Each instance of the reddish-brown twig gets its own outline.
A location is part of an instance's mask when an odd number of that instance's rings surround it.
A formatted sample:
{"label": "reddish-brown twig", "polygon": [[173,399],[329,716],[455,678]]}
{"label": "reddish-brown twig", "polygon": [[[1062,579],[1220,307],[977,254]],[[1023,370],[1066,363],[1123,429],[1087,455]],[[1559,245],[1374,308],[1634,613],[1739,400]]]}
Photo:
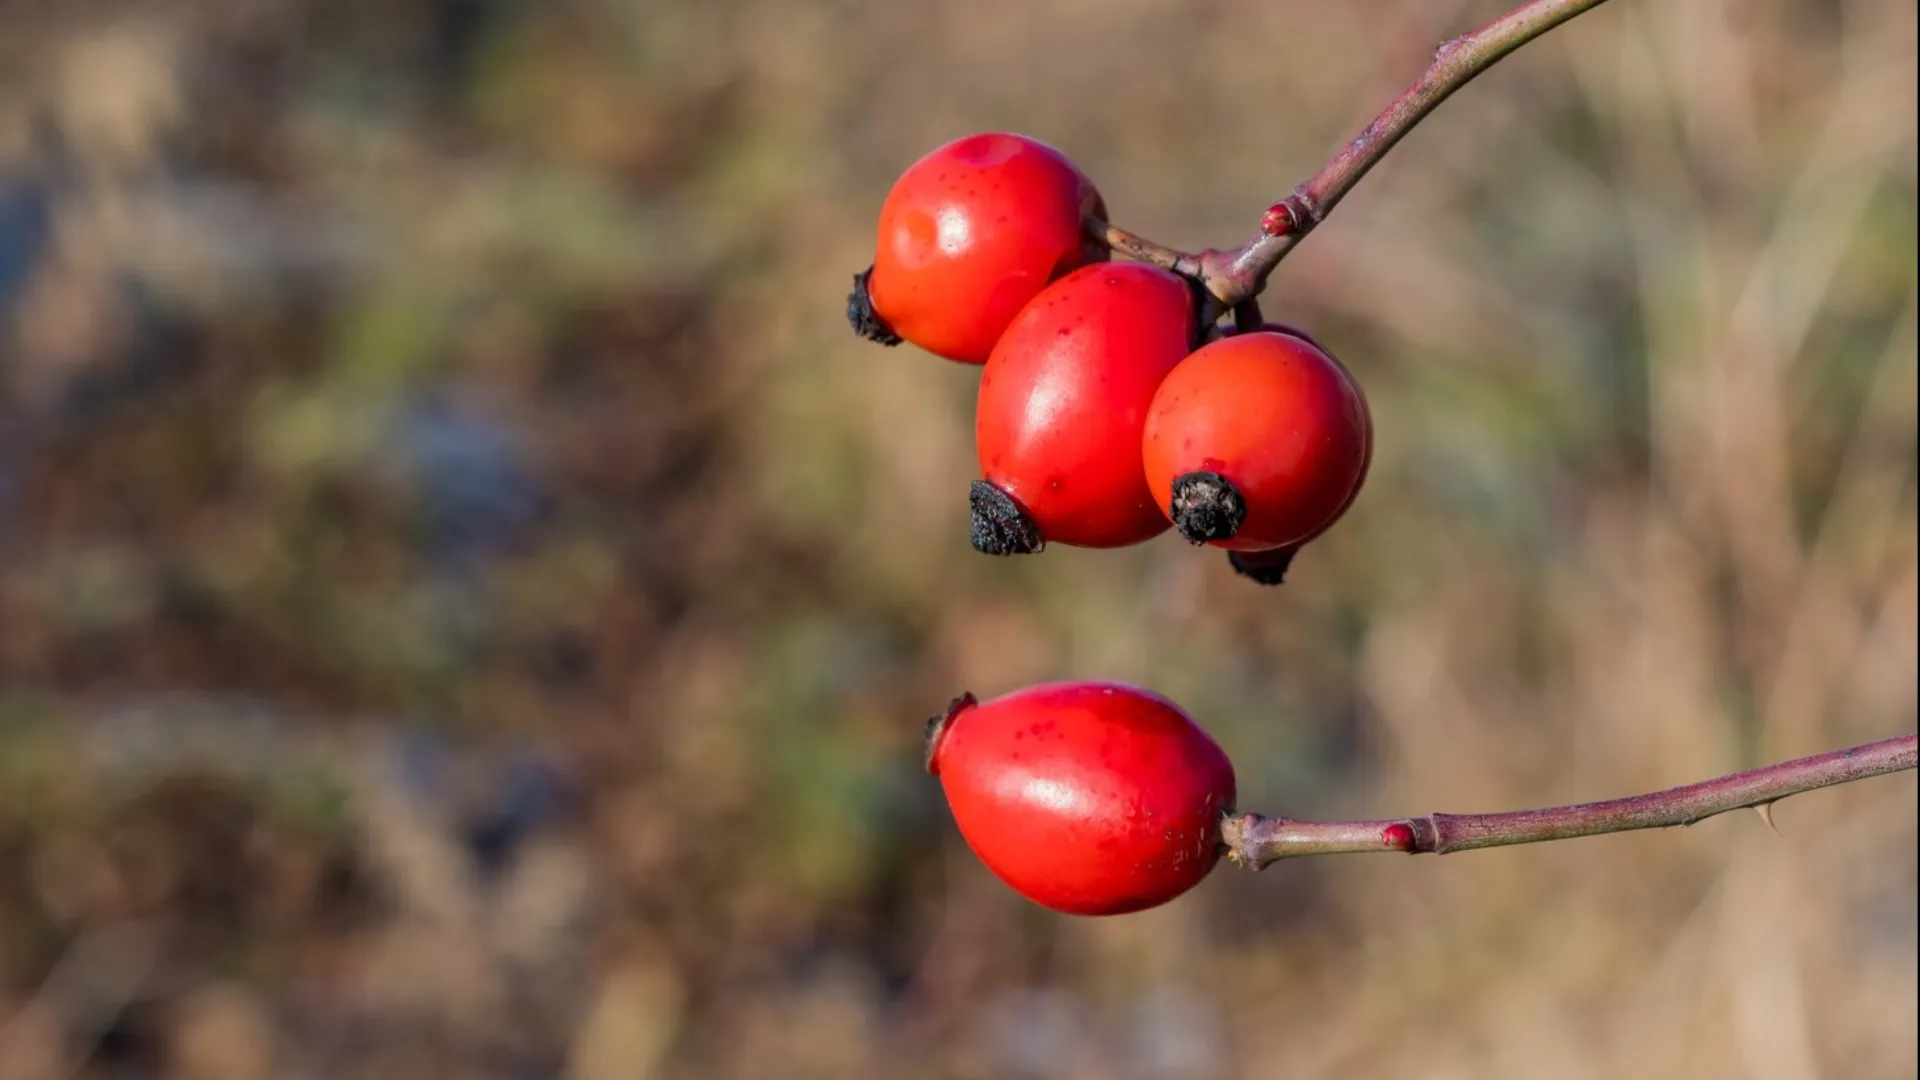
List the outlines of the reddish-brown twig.
{"label": "reddish-brown twig", "polygon": [[1441,854],[1479,848],[1525,844],[1642,829],[1688,825],[1728,811],[1750,807],[1763,808],[1780,799],[1814,789],[1916,768],[1916,735],[1908,735],[1772,765],[1658,792],[1605,801],[1544,809],[1481,814],[1433,814],[1371,821],[1316,822],[1242,814],[1226,817],[1221,832],[1231,860],[1256,870],[1282,858],[1310,855],[1391,851]]}
{"label": "reddish-brown twig", "polygon": [[1237,248],[1189,254],[1145,240],[1103,221],[1089,221],[1089,231],[1116,251],[1198,279],[1217,300],[1223,312],[1259,295],[1274,268],[1395,145],[1445,99],[1519,47],[1606,0],[1530,0],[1495,21],[1439,46],[1427,71],[1322,168],[1264,214],[1260,232]]}
{"label": "reddish-brown twig", "polygon": [[1153,242],[1098,218],[1090,217],[1084,222],[1088,233],[1114,251],[1140,261],[1191,277],[1200,277],[1201,269],[1197,257]]}

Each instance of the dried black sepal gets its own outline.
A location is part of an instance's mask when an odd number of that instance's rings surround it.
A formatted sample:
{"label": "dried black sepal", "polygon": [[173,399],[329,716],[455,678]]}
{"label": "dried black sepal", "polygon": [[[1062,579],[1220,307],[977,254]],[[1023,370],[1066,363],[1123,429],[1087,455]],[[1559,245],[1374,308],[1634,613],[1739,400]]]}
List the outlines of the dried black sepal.
{"label": "dried black sepal", "polygon": [[847,319],[854,332],[865,339],[889,347],[899,345],[903,340],[879,315],[872,304],[868,288],[872,267],[853,276],[854,286],[848,297]]}
{"label": "dried black sepal", "polygon": [[1254,552],[1228,551],[1229,562],[1237,574],[1265,586],[1277,586],[1283,584],[1287,572],[1300,549],[1299,544],[1283,548]]}
{"label": "dried black sepal", "polygon": [[1209,541],[1229,539],[1237,533],[1245,518],[1247,503],[1231,482],[1218,472],[1194,471],[1178,476],[1172,484],[1169,514],[1178,531],[1192,544],[1201,545]]}
{"label": "dried black sepal", "polygon": [[971,519],[970,538],[973,546],[983,553],[1001,556],[1036,553],[1044,549],[1044,541],[1032,520],[1011,496],[987,481],[977,480],[972,483],[970,491]]}
{"label": "dried black sepal", "polygon": [[977,698],[970,692],[964,692],[951,700],[944,713],[934,715],[926,721],[924,737],[923,764],[928,773],[938,775],[937,753],[942,739],[954,721],[961,713],[977,704]]}

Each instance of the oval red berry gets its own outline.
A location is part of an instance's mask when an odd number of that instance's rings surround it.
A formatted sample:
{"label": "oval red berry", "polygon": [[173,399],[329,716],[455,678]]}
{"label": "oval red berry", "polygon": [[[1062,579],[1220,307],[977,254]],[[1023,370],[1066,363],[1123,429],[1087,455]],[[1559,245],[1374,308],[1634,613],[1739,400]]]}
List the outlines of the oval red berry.
{"label": "oval red berry", "polygon": [[1010,324],[985,367],[977,399],[976,441],[980,467],[986,480],[1010,496],[1031,519],[1042,541],[1101,548],[1124,546],[1151,538],[1169,527],[1148,486],[1140,455],[1143,423],[1157,387],[1190,350],[1195,316],[1194,293],[1184,278],[1137,262],[1081,268],[1046,289]]}
{"label": "oval red berry", "polygon": [[1034,686],[981,704],[963,696],[932,733],[927,768],[939,776],[959,829],[976,855],[1004,882],[1038,904],[1069,914],[1110,915],[1150,908],[1180,896],[1207,875],[1220,857],[1220,821],[1236,800],[1233,768],[1221,748],[1175,704],[1148,691],[1118,683],[1068,682]]}

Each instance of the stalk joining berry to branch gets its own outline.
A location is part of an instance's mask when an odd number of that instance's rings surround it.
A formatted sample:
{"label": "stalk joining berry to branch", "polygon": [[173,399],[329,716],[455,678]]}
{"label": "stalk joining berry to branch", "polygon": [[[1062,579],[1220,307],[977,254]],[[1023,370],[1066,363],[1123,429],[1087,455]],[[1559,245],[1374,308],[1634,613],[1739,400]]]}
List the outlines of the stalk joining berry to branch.
{"label": "stalk joining berry to branch", "polygon": [[[1193,545],[1220,548],[1243,580],[1281,585],[1304,546],[1324,536],[1358,500],[1373,458],[1373,420],[1361,385],[1328,349],[1300,330],[1264,319],[1258,301],[1277,265],[1401,139],[1448,97],[1513,51],[1605,0],[1534,0],[1438,48],[1427,71],[1325,165],[1264,213],[1258,231],[1238,248],[1185,253],[1115,226],[1097,186],[1062,152],[1028,136],[975,134],[938,147],[905,170],[882,203],[874,263],[855,276],[847,316],[858,335],[887,346],[905,342],[955,362],[980,366],[975,439],[980,474],[969,490],[972,547],[989,555],[1034,555],[1050,545],[1112,549],[1146,542],[1171,529]],[[1818,787],[1915,767],[1913,735],[1632,799],[1535,811],[1325,823],[1234,813],[1234,769],[1215,742],[1176,705],[1145,690],[1109,683],[1051,683],[981,704],[967,694],[930,725],[926,766],[939,777],[963,836],[993,872],[1032,900],[1066,913],[1113,914],[1160,905],[1196,885],[1223,855],[1253,869],[1296,855],[1386,850],[1435,853],[1679,824]]]}

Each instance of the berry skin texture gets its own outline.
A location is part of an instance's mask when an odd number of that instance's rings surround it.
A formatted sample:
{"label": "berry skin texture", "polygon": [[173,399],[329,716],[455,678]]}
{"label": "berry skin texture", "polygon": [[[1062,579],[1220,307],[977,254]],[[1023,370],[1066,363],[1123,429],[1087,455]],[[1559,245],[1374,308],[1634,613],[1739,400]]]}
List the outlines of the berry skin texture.
{"label": "berry skin texture", "polygon": [[1196,312],[1194,290],[1178,275],[1140,263],[1116,263],[1083,268],[1056,282],[1027,306],[1006,330],[983,371],[976,410],[976,448],[985,481],[1012,499],[1042,541],[1094,548],[1112,548],[1145,541],[1165,530],[1169,524],[1147,484],[1140,453],[1143,426],[1157,387],[1190,351]]}
{"label": "berry skin texture", "polygon": [[1300,335],[1262,329],[1223,339],[1197,350],[1162,383],[1147,414],[1142,445],[1143,463],[1157,503],[1187,539],[1245,553],[1300,545],[1332,525],[1357,496],[1371,460],[1371,416],[1357,381],[1332,357]]}
{"label": "berry skin texture", "polygon": [[965,137],[935,149],[907,169],[882,203],[874,265],[850,299],[850,319],[865,336],[874,336],[858,316],[863,299],[882,332],[890,332],[935,354],[961,363],[984,364],[1009,321],[1053,280],[1082,265],[1107,260],[1107,249],[1084,235],[1083,215],[1106,216],[1104,203],[1094,186],[1065,155],[1044,143],[1016,134],[984,133]]}
{"label": "berry skin texture", "polygon": [[980,860],[1009,886],[1040,905],[1071,915],[1112,915],[1142,910],[1173,900],[1204,878],[1219,859],[1221,817],[1232,810],[1236,795],[1233,768],[1222,749],[1176,705],[1148,691],[1117,683],[1065,682],[1034,686],[982,703],[965,694],[930,724],[927,769],[939,777],[961,833]]}

